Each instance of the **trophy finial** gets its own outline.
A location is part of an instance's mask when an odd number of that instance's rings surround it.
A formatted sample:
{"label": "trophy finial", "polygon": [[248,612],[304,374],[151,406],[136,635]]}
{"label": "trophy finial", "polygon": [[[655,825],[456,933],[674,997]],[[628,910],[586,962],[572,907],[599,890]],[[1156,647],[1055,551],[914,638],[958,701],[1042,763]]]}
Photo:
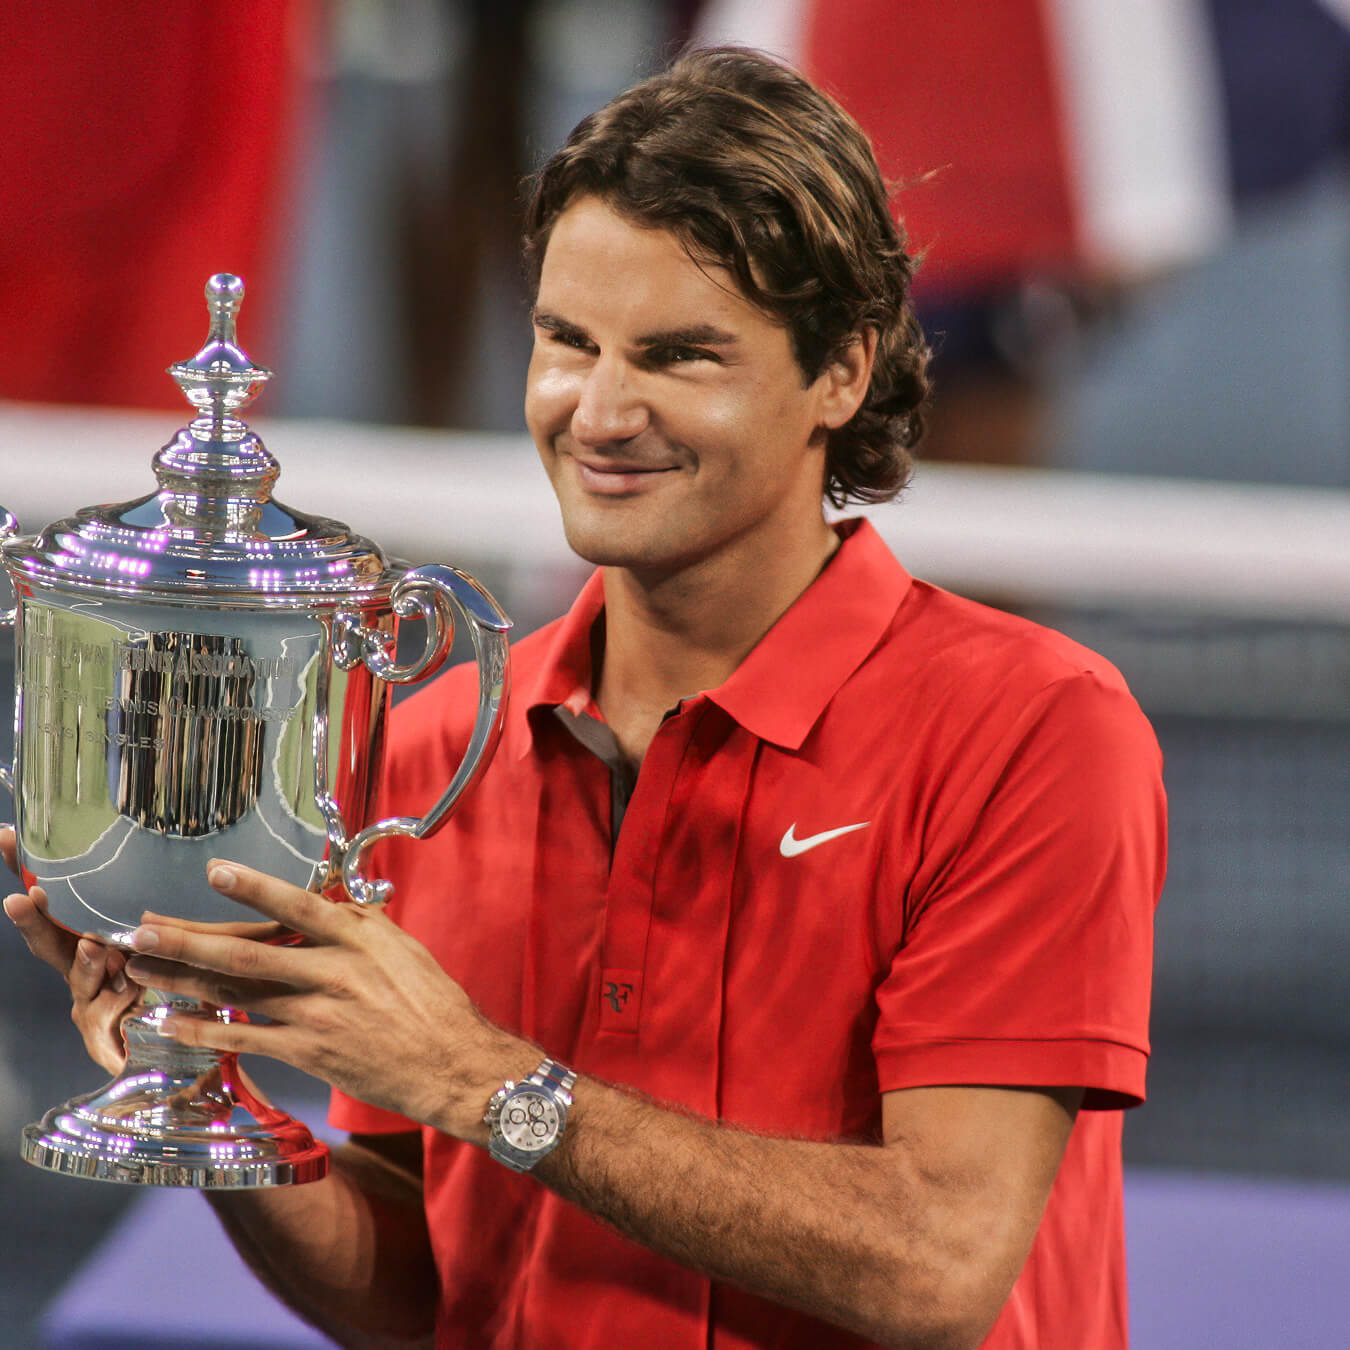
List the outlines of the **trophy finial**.
{"label": "trophy finial", "polygon": [[191,359],[171,365],[168,371],[199,415],[164,446],[154,460],[165,516],[173,528],[215,535],[249,534],[258,531],[261,510],[280,471],[277,461],[236,413],[252,402],[272,372],[254,364],[236,343],[236,319],[245,293],[242,279],[228,272],[210,276],[204,289],[210,326],[205,344]]}
{"label": "trophy finial", "polygon": [[245,293],[243,279],[231,273],[217,273],[207,280],[204,291],[212,321],[211,326],[211,337],[220,337],[232,343],[235,337],[234,324]]}
{"label": "trophy finial", "polygon": [[232,419],[230,415],[251,403],[271,375],[270,370],[254,365],[236,342],[236,320],[244,295],[244,281],[232,273],[218,273],[206,281],[205,292],[210,323],[206,345],[190,360],[176,363],[168,369],[191,404],[206,413],[217,427]]}

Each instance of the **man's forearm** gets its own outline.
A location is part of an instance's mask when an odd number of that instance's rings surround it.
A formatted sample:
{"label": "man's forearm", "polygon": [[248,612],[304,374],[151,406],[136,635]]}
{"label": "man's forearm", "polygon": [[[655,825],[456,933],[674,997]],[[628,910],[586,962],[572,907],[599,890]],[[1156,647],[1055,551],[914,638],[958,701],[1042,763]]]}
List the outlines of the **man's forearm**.
{"label": "man's forearm", "polygon": [[540,1180],[642,1244],[708,1274],[891,1346],[973,1346],[982,1339],[1018,1271],[988,1279],[986,1229],[1001,1220],[982,1213],[950,1178],[927,1176],[896,1149],[762,1137],[672,1112],[603,1085],[586,1082],[562,1146],[536,1169]]}
{"label": "man's forearm", "polygon": [[334,1151],[333,1169],[325,1180],[300,1186],[238,1191],[206,1192],[231,1241],[260,1280],[292,1310],[344,1346],[368,1350],[381,1346],[430,1343],[436,1300],[436,1281],[419,1190],[414,1179],[403,1177],[361,1148],[350,1144]]}

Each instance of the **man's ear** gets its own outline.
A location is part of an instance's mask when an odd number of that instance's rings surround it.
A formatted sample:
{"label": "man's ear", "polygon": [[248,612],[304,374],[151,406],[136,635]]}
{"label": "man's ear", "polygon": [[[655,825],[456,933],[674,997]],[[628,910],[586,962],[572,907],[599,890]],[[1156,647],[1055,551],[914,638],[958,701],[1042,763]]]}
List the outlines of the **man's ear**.
{"label": "man's ear", "polygon": [[821,389],[820,417],[823,427],[832,430],[847,424],[866,399],[877,349],[878,335],[876,328],[867,327],[855,334],[830,362],[819,378]]}

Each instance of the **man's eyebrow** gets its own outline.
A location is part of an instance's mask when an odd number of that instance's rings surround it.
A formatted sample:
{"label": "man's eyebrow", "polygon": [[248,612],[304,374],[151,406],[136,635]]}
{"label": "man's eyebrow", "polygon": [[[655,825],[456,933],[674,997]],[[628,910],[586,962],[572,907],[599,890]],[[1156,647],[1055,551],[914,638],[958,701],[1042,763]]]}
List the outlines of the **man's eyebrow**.
{"label": "man's eyebrow", "polygon": [[735,345],[738,341],[737,335],[708,324],[695,324],[646,334],[638,339],[638,345],[645,348],[662,347],[703,346],[725,347]]}
{"label": "man's eyebrow", "polygon": [[[644,349],[695,346],[728,347],[736,345],[739,340],[736,335],[710,324],[694,324],[659,330],[640,336],[635,344]],[[547,332],[558,334],[570,334],[585,335],[586,331],[583,327],[548,311],[534,309],[531,315],[533,324]]]}
{"label": "man's eyebrow", "polygon": [[537,309],[533,309],[531,313],[531,320],[534,325],[550,332],[580,333],[585,332],[579,326],[549,312]]}

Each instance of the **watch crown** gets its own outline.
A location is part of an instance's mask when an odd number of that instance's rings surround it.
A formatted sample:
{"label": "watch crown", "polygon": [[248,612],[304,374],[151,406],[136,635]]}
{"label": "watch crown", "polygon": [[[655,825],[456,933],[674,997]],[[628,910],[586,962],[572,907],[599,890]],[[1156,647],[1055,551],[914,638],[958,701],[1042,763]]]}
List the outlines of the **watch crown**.
{"label": "watch crown", "polygon": [[483,1123],[490,1126],[495,1124],[506,1097],[516,1086],[515,1080],[508,1080],[492,1094],[483,1118]]}

